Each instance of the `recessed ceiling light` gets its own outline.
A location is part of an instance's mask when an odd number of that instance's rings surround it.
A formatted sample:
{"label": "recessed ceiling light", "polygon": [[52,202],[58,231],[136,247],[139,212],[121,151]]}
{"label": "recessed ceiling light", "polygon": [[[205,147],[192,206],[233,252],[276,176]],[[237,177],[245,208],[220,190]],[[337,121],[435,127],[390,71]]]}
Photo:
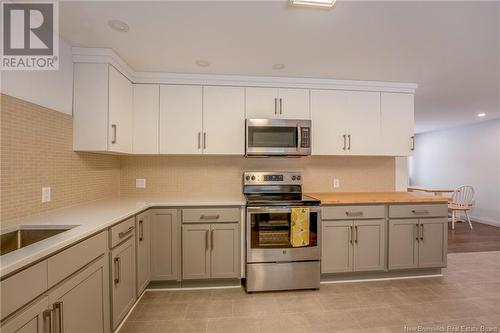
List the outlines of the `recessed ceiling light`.
{"label": "recessed ceiling light", "polygon": [[196,60],[196,65],[200,67],[207,67],[211,64],[208,61],[204,60]]}
{"label": "recessed ceiling light", "polygon": [[113,29],[119,32],[128,32],[130,28],[129,25],[122,21],[118,20],[109,20],[108,23],[109,26]]}
{"label": "recessed ceiling light", "polygon": [[283,64],[276,64],[272,65],[272,68],[275,70],[281,70],[285,68],[285,65]]}
{"label": "recessed ceiling light", "polygon": [[336,0],[290,0],[290,3],[295,6],[303,6],[322,7],[333,7],[335,3]]}
{"label": "recessed ceiling light", "polygon": [[486,113],[482,112],[481,112],[477,114],[477,117],[485,117],[486,115]]}

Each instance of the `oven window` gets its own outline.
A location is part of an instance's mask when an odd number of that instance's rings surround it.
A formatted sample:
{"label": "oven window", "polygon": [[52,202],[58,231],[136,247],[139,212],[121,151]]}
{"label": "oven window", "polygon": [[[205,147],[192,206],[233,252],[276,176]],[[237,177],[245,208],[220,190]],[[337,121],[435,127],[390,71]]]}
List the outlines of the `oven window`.
{"label": "oven window", "polygon": [[289,127],[253,126],[248,127],[248,147],[265,147],[288,148],[297,148],[297,127]]}
{"label": "oven window", "polygon": [[[291,229],[291,213],[250,213],[251,233],[250,240],[251,244],[251,248],[291,248],[290,229]],[[317,232],[318,222],[317,224],[318,214],[315,212],[310,212],[310,219],[309,242],[309,247],[317,246]]]}

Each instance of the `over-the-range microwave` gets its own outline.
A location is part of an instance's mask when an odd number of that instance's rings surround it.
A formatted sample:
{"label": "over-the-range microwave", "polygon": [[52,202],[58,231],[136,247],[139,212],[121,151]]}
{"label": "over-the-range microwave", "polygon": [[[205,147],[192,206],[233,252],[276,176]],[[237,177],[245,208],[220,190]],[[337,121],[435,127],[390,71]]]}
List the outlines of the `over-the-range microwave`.
{"label": "over-the-range microwave", "polygon": [[311,120],[275,119],[246,119],[246,156],[306,156],[311,154]]}

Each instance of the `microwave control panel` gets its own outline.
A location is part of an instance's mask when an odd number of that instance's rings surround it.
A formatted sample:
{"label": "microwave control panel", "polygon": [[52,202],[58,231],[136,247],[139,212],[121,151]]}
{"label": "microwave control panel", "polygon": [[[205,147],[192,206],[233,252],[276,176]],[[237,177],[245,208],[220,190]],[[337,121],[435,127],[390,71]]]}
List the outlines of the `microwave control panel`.
{"label": "microwave control panel", "polygon": [[310,128],[306,127],[302,128],[301,129],[301,138],[300,147],[303,148],[310,148]]}

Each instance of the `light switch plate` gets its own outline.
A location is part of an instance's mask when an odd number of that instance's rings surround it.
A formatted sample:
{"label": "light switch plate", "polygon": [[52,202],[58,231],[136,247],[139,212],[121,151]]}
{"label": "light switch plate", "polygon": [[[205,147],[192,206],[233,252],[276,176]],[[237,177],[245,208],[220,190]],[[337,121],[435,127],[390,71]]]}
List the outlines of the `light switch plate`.
{"label": "light switch plate", "polygon": [[42,187],[42,203],[50,202],[51,200],[51,188],[49,187]]}
{"label": "light switch plate", "polygon": [[146,179],[136,179],[136,188],[146,188]]}
{"label": "light switch plate", "polygon": [[340,180],[338,178],[334,178],[333,183],[333,188],[339,188],[340,186]]}

